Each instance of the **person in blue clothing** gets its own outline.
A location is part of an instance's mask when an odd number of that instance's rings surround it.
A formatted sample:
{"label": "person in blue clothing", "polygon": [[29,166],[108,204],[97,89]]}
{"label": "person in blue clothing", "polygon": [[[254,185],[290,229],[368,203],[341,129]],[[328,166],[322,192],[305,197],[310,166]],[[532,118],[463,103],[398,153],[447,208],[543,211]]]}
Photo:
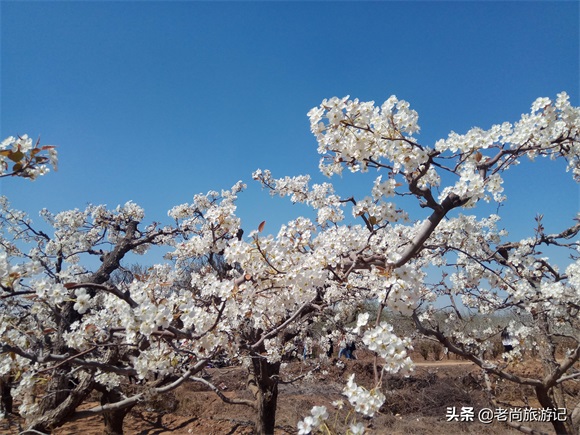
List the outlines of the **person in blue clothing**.
{"label": "person in blue clothing", "polygon": [[347,353],[347,343],[345,338],[343,337],[339,344],[339,349],[338,358],[340,359],[343,355],[348,358]]}
{"label": "person in blue clothing", "polygon": [[338,357],[339,359],[344,355],[346,359],[356,359],[354,352],[356,349],[355,342],[353,341],[349,341],[343,340],[342,342],[341,340],[341,345]]}
{"label": "person in blue clothing", "polygon": [[347,344],[347,350],[346,357],[349,359],[356,359],[356,357],[354,354],[354,353],[356,349],[355,343],[356,342],[352,341]]}

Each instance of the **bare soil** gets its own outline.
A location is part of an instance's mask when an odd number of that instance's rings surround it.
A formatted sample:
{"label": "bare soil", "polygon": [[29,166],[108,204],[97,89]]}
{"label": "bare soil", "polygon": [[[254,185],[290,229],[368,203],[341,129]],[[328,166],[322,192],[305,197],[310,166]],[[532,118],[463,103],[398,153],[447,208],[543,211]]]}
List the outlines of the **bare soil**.
{"label": "bare soil", "polygon": [[[346,433],[345,420],[356,418],[366,424],[368,434],[439,434],[443,435],[462,434],[521,434],[502,423],[485,424],[478,422],[447,422],[447,407],[473,407],[476,411],[489,405],[479,370],[473,363],[459,360],[425,361],[418,357],[415,372],[410,377],[386,376],[383,383],[387,400],[374,420],[365,420],[348,412],[349,407],[346,399],[341,393],[347,379],[354,372],[356,383],[371,389],[374,380],[372,356],[360,353],[358,360],[347,360],[342,368],[333,360],[326,363],[314,359],[290,362],[285,370],[288,378],[297,377],[308,372],[320,363],[320,368],[310,376],[293,383],[281,385],[278,405],[276,435],[296,434],[298,421],[309,415],[312,406],[325,405],[330,415],[328,422],[339,433]],[[198,383],[190,382],[170,393],[144,402],[135,407],[125,419],[125,435],[174,435],[185,434],[208,435],[253,435],[253,410],[246,406],[225,404],[217,395]],[[247,374],[241,367],[209,368],[210,381],[219,386],[227,397],[250,398],[245,386]],[[531,390],[505,382],[497,382],[494,387],[502,400],[514,406],[539,407]],[[103,431],[102,417],[96,417],[68,422],[55,431],[53,435],[101,435]],[[11,415],[0,421],[0,434],[20,434],[22,421],[17,415]],[[549,423],[530,423],[526,426],[549,433],[553,430]],[[522,365],[522,374],[536,372],[540,368],[534,362]],[[343,399],[346,408],[338,410],[333,407],[332,402]],[[99,405],[96,401],[85,403],[83,409]],[[567,392],[578,397],[580,390]]]}

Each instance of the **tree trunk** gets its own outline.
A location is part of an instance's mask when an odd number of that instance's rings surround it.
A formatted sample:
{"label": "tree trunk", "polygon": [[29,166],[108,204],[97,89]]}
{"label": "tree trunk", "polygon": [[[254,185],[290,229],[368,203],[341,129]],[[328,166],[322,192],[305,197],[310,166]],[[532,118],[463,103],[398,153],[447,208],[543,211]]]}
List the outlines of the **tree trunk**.
{"label": "tree trunk", "polygon": [[27,431],[33,430],[45,433],[51,433],[54,428],[61,426],[74,411],[86,398],[92,389],[94,382],[94,375],[87,373],[82,373],[76,386],[68,392],[67,397],[53,409],[46,408],[47,402],[43,400],[41,411],[36,419],[27,422]]}
{"label": "tree trunk", "polygon": [[[537,386],[535,389],[537,397],[540,403],[543,408],[554,409],[558,408],[558,405],[554,403],[551,396],[550,391],[541,386]],[[557,435],[574,435],[572,431],[571,433],[568,426],[566,422],[558,421],[554,419],[551,422]]]}
{"label": "tree trunk", "polygon": [[[107,411],[103,413],[104,423],[105,424],[104,435],[123,435],[123,424],[125,416],[129,413],[132,408],[132,406],[112,411]],[[106,404],[119,402],[123,399],[122,395],[118,389],[108,391],[104,388],[96,388],[100,391],[102,391],[101,401],[101,405],[106,405]]]}
{"label": "tree trunk", "polygon": [[11,394],[11,390],[12,376],[10,375],[6,375],[0,378],[0,383],[1,401],[0,408],[7,414],[11,414],[13,411],[13,399]]}
{"label": "tree trunk", "polygon": [[253,362],[252,371],[249,381],[250,388],[254,393],[256,399],[257,419],[255,423],[256,431],[257,435],[272,435],[274,432],[278,394],[278,378],[280,370],[280,363],[270,363],[263,357],[259,355],[253,355],[252,362]]}
{"label": "tree trunk", "polygon": [[[49,381],[46,385],[45,393],[39,403],[39,410],[41,415],[61,415],[65,417],[74,412],[74,408],[56,413],[53,412],[66,402],[72,405],[77,401],[67,400],[74,388],[70,375],[73,368],[72,364],[60,364],[58,369],[51,372]],[[69,351],[64,339],[64,334],[70,330],[70,325],[73,320],[78,320],[78,314],[73,308],[73,302],[65,302],[62,307],[61,311],[61,315],[57,320],[57,335],[48,342],[47,346],[51,347],[53,352],[57,354],[64,355]],[[57,427],[62,423],[55,421],[50,421],[46,420],[50,428]],[[43,430],[46,428],[36,430]]]}
{"label": "tree trunk", "polygon": [[570,411],[572,425],[574,428],[578,428],[579,434],[580,432],[580,403],[578,403],[575,408],[571,413]]}
{"label": "tree trunk", "polygon": [[[540,314],[533,317],[539,326],[541,339],[540,356],[543,366],[544,376],[549,376],[557,370],[559,366],[556,356],[556,348],[548,317],[545,313]],[[535,388],[537,398],[543,408],[560,409],[566,409],[565,399],[560,385],[543,385]],[[573,435],[575,432],[573,422],[569,412],[565,421],[558,421],[554,419],[551,423],[557,435]]]}
{"label": "tree trunk", "polygon": [[[41,413],[48,412],[58,407],[68,396],[72,387],[69,379],[64,371],[60,370],[52,375],[46,385],[46,393],[42,398],[39,404]],[[65,368],[69,368],[67,365]]]}

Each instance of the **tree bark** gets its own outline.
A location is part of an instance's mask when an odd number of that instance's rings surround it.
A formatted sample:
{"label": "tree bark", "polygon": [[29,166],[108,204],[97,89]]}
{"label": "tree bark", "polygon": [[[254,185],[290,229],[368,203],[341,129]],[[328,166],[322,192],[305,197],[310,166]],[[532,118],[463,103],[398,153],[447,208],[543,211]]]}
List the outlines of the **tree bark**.
{"label": "tree bark", "polygon": [[254,354],[252,357],[252,371],[250,375],[249,384],[250,388],[254,393],[256,400],[257,419],[255,423],[256,433],[259,435],[273,435],[276,421],[276,413],[278,394],[278,378],[280,370],[280,363],[269,363],[264,357]]}
{"label": "tree bark", "polygon": [[13,399],[11,393],[11,389],[12,375],[7,375],[0,378],[0,385],[1,401],[0,408],[7,414],[11,414],[13,411]]}
{"label": "tree bark", "polygon": [[93,387],[94,381],[93,374],[85,373],[80,376],[79,381],[75,388],[69,391],[65,399],[53,409],[41,408],[40,416],[31,422],[27,422],[27,431],[35,430],[45,433],[51,433],[53,429],[62,425],[66,420],[66,418],[71,416],[76,408],[83,402]]}
{"label": "tree bark", "polygon": [[[123,408],[103,412],[103,415],[105,428],[104,429],[104,435],[123,435],[123,424],[125,416],[130,412],[134,405]],[[101,405],[106,405],[112,403],[116,403],[124,399],[121,393],[117,388],[110,391],[103,387],[98,387],[97,389],[102,392],[101,401]]]}
{"label": "tree bark", "polygon": [[[540,347],[540,356],[543,366],[545,379],[542,385],[535,388],[537,398],[543,408],[560,409],[566,409],[566,405],[564,395],[562,391],[561,385],[553,385],[547,384],[547,380],[551,378],[553,373],[558,369],[559,365],[556,358],[556,347],[548,318],[545,312],[534,316],[534,319],[539,326],[542,343]],[[565,421],[559,421],[555,420],[551,421],[555,431],[558,435],[571,435],[575,434],[574,425],[569,412]]]}
{"label": "tree bark", "polygon": [[47,414],[56,409],[67,399],[73,386],[68,375],[71,369],[70,365],[66,364],[59,370],[50,377],[46,385],[46,390],[45,394],[41,399],[39,403],[40,414]]}
{"label": "tree bark", "polygon": [[[538,400],[543,408],[555,409],[559,407],[554,401],[552,392],[542,386],[537,386],[535,389]],[[557,435],[575,435],[569,429],[568,425],[564,422],[555,419],[551,421],[551,422]]]}

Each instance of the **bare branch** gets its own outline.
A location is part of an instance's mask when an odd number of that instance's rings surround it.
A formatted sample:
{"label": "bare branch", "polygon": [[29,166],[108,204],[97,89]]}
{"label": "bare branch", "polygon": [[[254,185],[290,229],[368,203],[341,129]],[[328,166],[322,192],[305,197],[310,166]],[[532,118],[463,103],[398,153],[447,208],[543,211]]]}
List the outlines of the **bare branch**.
{"label": "bare branch", "polygon": [[[74,417],[78,419],[85,418],[96,414],[100,414],[109,411],[122,409],[134,405],[145,398],[146,392],[142,392],[127,398],[121,401],[91,408],[86,410],[75,412]],[[166,393],[178,387],[193,375],[198,372],[207,364],[209,360],[205,359],[198,362],[175,381],[165,386],[153,388],[147,392],[150,394],[161,394]]]}
{"label": "bare branch", "polygon": [[209,388],[218,395],[218,396],[223,402],[234,405],[243,405],[251,407],[255,410],[257,405],[255,401],[244,399],[231,399],[224,395],[220,389],[205,379],[197,377],[192,377],[191,380],[197,382],[201,383]]}

